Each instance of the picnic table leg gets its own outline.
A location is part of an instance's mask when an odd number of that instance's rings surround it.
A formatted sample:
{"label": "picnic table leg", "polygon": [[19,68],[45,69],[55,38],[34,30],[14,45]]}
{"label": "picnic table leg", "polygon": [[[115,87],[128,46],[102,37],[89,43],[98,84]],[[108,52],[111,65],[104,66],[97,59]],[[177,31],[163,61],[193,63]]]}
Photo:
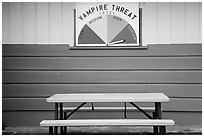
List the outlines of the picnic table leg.
{"label": "picnic table leg", "polygon": [[127,118],[127,106],[125,101],[124,106],[124,117]]}
{"label": "picnic table leg", "polygon": [[[155,111],[157,119],[162,119],[162,115],[161,106],[161,102],[155,102]],[[164,126],[159,126],[159,133],[161,134],[165,134],[166,132],[166,127]]]}
{"label": "picnic table leg", "polygon": [[[58,119],[63,120],[63,103],[60,103],[60,118]],[[60,129],[60,133],[63,134],[63,127],[61,125]]]}
{"label": "picnic table leg", "polygon": [[[68,127],[64,126],[64,134],[67,134],[67,128]],[[64,112],[64,121],[66,118],[66,114],[68,113]]]}
{"label": "picnic table leg", "polygon": [[53,127],[51,125],[49,128],[49,134],[52,135],[53,133]]}
{"label": "picnic table leg", "polygon": [[[58,120],[58,103],[55,103],[55,120]],[[55,127],[54,130],[54,134],[57,134],[58,127]]]}
{"label": "picnic table leg", "polygon": [[[153,132],[154,134],[158,134],[158,126],[153,126]],[[157,119],[157,116],[155,112],[153,112],[153,119]]]}

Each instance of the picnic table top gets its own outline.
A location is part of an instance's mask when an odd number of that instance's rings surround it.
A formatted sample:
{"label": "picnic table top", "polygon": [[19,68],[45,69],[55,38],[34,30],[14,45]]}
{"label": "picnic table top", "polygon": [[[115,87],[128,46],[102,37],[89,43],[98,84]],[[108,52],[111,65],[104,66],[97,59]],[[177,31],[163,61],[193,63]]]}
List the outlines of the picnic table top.
{"label": "picnic table top", "polygon": [[58,103],[73,102],[168,102],[169,100],[169,99],[165,94],[161,93],[82,93],[79,93],[75,94],[55,94],[45,100],[48,102]]}

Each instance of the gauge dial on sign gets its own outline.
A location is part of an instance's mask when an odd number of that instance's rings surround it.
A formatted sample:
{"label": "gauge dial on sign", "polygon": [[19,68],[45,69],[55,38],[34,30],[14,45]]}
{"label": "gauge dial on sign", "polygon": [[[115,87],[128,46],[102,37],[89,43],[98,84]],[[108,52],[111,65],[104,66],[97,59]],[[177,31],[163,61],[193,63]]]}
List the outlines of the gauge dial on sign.
{"label": "gauge dial on sign", "polygon": [[113,15],[109,15],[105,14],[96,17],[87,22],[83,27],[80,32],[78,38],[78,43],[81,44],[104,44],[108,45],[125,44],[130,44],[134,43],[137,44],[137,35],[131,25],[125,20],[120,17]]}

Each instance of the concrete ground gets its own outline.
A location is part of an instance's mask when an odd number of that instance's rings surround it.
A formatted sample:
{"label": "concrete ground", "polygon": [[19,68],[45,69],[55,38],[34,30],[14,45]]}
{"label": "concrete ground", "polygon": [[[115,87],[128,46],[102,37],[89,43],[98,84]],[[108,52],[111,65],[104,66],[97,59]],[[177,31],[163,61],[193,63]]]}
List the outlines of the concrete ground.
{"label": "concrete ground", "polygon": [[[89,127],[69,127],[68,130],[68,134],[75,135],[132,135],[134,134],[139,135],[143,135],[148,134],[146,135],[152,134],[152,127],[146,127],[126,126],[91,126]],[[5,135],[44,135],[48,134],[48,128],[44,127],[6,127],[5,130],[2,130],[2,134]],[[202,128],[203,127],[195,125],[197,126],[173,126],[167,127],[167,134],[174,135],[201,135],[202,133]]]}

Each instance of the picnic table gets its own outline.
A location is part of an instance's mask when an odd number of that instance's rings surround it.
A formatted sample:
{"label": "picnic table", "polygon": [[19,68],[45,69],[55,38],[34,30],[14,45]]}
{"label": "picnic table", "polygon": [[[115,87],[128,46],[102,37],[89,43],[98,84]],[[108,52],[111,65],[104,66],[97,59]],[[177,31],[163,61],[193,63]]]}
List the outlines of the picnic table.
{"label": "picnic table", "polygon": [[[49,133],[52,134],[54,133],[57,134],[57,128],[60,127],[61,134],[65,134],[67,132],[66,130],[67,126],[94,126],[117,125],[138,125],[153,126],[153,130],[155,134],[162,134],[166,133],[166,125],[174,125],[174,121],[170,119],[162,119],[162,110],[161,103],[170,101],[169,100],[169,99],[165,94],[161,93],[87,93],[81,94],[54,94],[45,100],[49,103],[53,103],[55,104],[54,111],[55,116],[53,120],[45,120],[41,121],[40,125],[43,126],[48,126],[49,128]],[[125,103],[125,109],[124,109],[126,112],[126,103],[129,103],[135,108],[141,112],[146,116],[149,118],[147,119],[75,119],[71,119],[67,120],[68,118],[87,103],[92,103],[92,109],[94,109],[93,103],[97,103],[98,102],[110,102],[108,103],[117,102],[121,102]],[[152,110],[154,111],[153,116],[150,116],[146,111],[145,113],[146,108],[144,107],[140,107],[134,102],[138,103],[142,102],[153,103],[154,103],[154,107]],[[72,102],[80,102],[81,104],[75,108],[67,115],[66,110],[65,112],[65,107],[63,107],[64,103],[69,103]],[[52,128],[55,127],[54,129]]]}

